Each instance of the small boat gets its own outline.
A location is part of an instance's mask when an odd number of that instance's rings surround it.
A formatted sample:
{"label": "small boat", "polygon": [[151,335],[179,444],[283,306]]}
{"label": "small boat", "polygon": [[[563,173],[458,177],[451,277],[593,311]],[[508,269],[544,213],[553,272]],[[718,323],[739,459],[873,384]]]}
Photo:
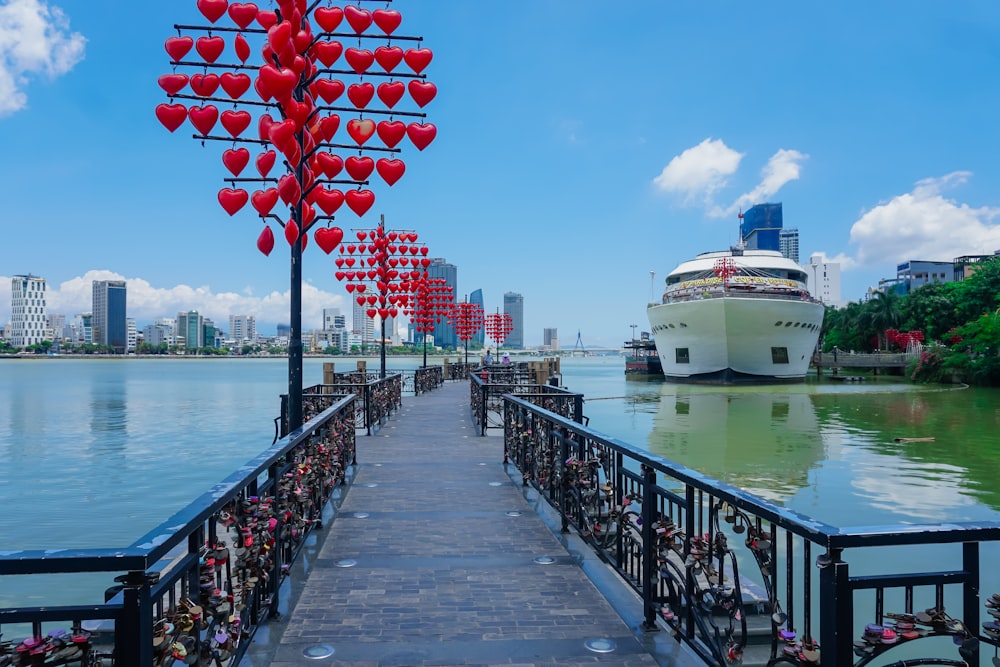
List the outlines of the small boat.
{"label": "small boat", "polygon": [[663,372],[662,367],[655,343],[651,338],[648,332],[641,332],[641,338],[624,342],[625,353],[625,371],[626,377],[635,378],[663,378]]}

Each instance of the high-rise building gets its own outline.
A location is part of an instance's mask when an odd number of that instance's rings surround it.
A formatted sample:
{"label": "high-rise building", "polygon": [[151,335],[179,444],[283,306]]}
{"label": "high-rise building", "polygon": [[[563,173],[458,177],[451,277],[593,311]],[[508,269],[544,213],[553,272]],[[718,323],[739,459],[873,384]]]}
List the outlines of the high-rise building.
{"label": "high-rise building", "polygon": [[783,229],[779,231],[779,249],[783,257],[790,259],[797,264],[799,263],[799,234],[798,229]]}
{"label": "high-rise building", "polygon": [[115,354],[126,354],[128,346],[128,337],[126,311],[126,285],[125,281],[104,280],[106,281],[93,281],[92,334],[94,344],[106,346]]}
{"label": "high-rise building", "polygon": [[[434,258],[427,269],[428,277],[434,279],[443,279],[446,285],[452,287],[452,294],[456,295],[455,302],[459,302],[457,280],[457,266],[448,263],[442,258]],[[436,345],[443,347],[450,347],[456,349],[460,346],[454,327],[443,317],[441,322],[435,324],[432,334]]]}
{"label": "high-rise building", "polygon": [[504,300],[503,312],[510,315],[513,327],[512,330],[504,342],[504,346],[513,349],[523,349],[524,343],[523,295],[512,292],[505,292],[503,302]]}
{"label": "high-rise building", "polygon": [[127,345],[126,349],[128,353],[133,353],[136,351],[138,339],[138,332],[136,322],[134,318],[126,318],[126,331]]}
{"label": "high-rise building", "polygon": [[69,334],[66,320],[66,316],[62,314],[47,314],[46,319],[46,327],[51,334],[53,340],[61,340],[72,337],[70,332]]}
{"label": "high-rise building", "polygon": [[[469,294],[469,302],[480,307],[485,314],[485,308],[482,289],[476,289]],[[485,328],[481,328],[472,338],[470,342],[477,343],[482,347],[485,343]]]}
{"label": "high-rise building", "polygon": [[200,348],[205,346],[204,335],[204,324],[202,316],[196,311],[178,313],[176,320],[175,337],[177,345],[182,345],[188,350]]}
{"label": "high-rise building", "polygon": [[783,225],[782,203],[766,203],[755,205],[742,214],[742,221],[740,227],[741,237],[747,249],[754,249],[780,251],[780,240],[779,235]]}
{"label": "high-rise building", "polygon": [[559,342],[556,328],[543,328],[543,345],[547,350],[554,351],[559,350]]}
{"label": "high-rise building", "polygon": [[145,343],[153,347],[156,347],[162,344],[169,346],[174,344],[175,338],[175,332],[173,324],[155,323],[145,327],[143,330],[143,338]]}
{"label": "high-rise building", "polygon": [[322,314],[323,319],[321,328],[325,331],[331,331],[339,329],[346,329],[346,316],[342,314],[339,308],[332,308],[328,309],[323,309]]}
{"label": "high-rise building", "polygon": [[12,347],[19,348],[37,344],[44,341],[47,327],[46,308],[46,280],[29,274],[11,277],[12,310],[11,329],[7,335]]}
{"label": "high-rise building", "polygon": [[353,303],[352,320],[352,332],[360,336],[361,344],[366,345],[372,343],[375,339],[375,333],[374,318],[368,316],[366,311],[370,306],[357,303],[356,298]]}
{"label": "high-rise building", "polygon": [[813,297],[818,299],[826,305],[837,307],[841,305],[841,293],[840,264],[835,262],[826,262],[821,254],[813,254],[810,258],[810,263],[803,267],[808,275],[807,286]]}
{"label": "high-rise building", "polygon": [[251,315],[229,315],[229,338],[233,340],[236,344],[251,343],[255,342],[257,337],[255,317]]}

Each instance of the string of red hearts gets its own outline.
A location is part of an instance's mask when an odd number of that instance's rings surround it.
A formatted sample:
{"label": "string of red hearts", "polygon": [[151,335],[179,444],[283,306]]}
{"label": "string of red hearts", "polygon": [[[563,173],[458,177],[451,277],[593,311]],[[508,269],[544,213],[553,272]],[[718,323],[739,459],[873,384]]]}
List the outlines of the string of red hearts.
{"label": "string of red hearts", "polygon": [[471,303],[465,301],[454,304],[448,315],[448,319],[455,331],[458,338],[465,343],[465,363],[468,364],[468,341],[483,327],[484,319],[483,309],[480,305]]}
{"label": "string of red hearts", "polygon": [[405,312],[414,323],[416,331],[423,333],[423,343],[424,365],[426,368],[427,344],[427,334],[433,332],[436,325],[446,318],[452,307],[454,298],[453,289],[444,278],[430,278],[426,271],[420,277],[411,282],[411,295],[410,306]]}
{"label": "string of red hearts", "polygon": [[509,313],[500,313],[498,312],[489,314],[485,316],[485,331],[496,344],[497,348],[502,346],[507,337],[513,330],[513,319]]}

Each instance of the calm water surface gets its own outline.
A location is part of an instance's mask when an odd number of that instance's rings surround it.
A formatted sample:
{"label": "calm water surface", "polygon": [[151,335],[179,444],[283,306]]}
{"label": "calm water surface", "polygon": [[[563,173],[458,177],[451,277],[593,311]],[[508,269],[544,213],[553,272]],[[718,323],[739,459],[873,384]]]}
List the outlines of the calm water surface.
{"label": "calm water surface", "polygon": [[[563,384],[586,395],[585,411],[594,429],[838,526],[1000,519],[1000,394],[997,390],[915,387],[888,379],[873,383],[847,384],[812,380],[804,384],[746,388],[692,386],[625,379],[623,358],[563,358]],[[0,361],[0,549],[127,546],[272,443],[280,395],[288,388],[286,359],[35,359]],[[305,360],[304,384],[321,383],[323,359]],[[389,369],[415,369],[420,359],[389,359]],[[0,583],[0,607],[21,595]],[[338,359],[337,370],[354,369],[355,361]],[[934,441],[896,443],[895,438],[930,438]]]}

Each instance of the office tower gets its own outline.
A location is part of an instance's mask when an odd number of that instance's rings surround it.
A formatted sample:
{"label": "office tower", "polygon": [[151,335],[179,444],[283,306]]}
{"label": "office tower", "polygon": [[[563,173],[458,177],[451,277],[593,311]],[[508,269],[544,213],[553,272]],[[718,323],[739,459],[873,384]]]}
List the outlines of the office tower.
{"label": "office tower", "polygon": [[361,344],[366,345],[372,343],[375,339],[375,329],[374,318],[368,316],[366,310],[371,307],[367,305],[358,304],[356,298],[353,303],[352,322],[352,332],[360,336]]}
{"label": "office tower", "polygon": [[782,229],[779,233],[779,248],[782,255],[798,264],[799,262],[799,236],[798,229]]}
{"label": "office tower", "polygon": [[[434,279],[443,279],[446,285],[451,287],[456,303],[463,300],[458,297],[457,274],[457,266],[448,263],[442,258],[434,258],[427,269],[428,277]],[[432,334],[436,345],[442,347],[450,347],[458,350],[459,341],[454,328],[446,318],[442,318],[441,322],[435,324]]]}
{"label": "office tower", "polygon": [[325,331],[331,331],[339,329],[346,329],[346,316],[342,314],[339,308],[322,309],[322,329]]}
{"label": "office tower", "polygon": [[547,349],[553,351],[557,351],[559,347],[558,337],[556,328],[543,328],[543,346]]}
{"label": "office tower", "polygon": [[12,276],[11,281],[12,309],[11,330],[7,335],[12,346],[16,348],[25,347],[44,341],[47,326],[46,311],[46,279],[30,275]]}
{"label": "office tower", "polygon": [[[470,293],[469,298],[469,302],[480,307],[484,313],[486,312],[484,303],[482,289],[477,289]],[[470,342],[477,343],[481,346],[485,345],[485,328],[481,328],[473,337]]]}
{"label": "office tower", "polygon": [[248,315],[229,315],[229,338],[238,344],[247,343],[253,343],[257,337],[255,317]]}
{"label": "office tower", "polygon": [[92,316],[92,336],[94,344],[109,347],[114,354],[125,354],[128,346],[126,308],[126,281],[93,281],[92,285],[93,293]]}
{"label": "office tower", "polygon": [[504,342],[504,346],[513,349],[523,349],[524,345],[523,295],[512,292],[505,292],[504,297],[503,313],[510,315],[514,327]]}
{"label": "office tower", "polygon": [[145,327],[143,330],[143,338],[145,343],[155,348],[161,345],[173,346],[175,339],[175,332],[173,324],[155,323]]}
{"label": "office tower", "polygon": [[782,203],[766,203],[755,205],[741,215],[740,235],[747,249],[754,249],[780,251],[780,242],[779,235],[783,225]]}
{"label": "office tower", "polygon": [[62,340],[71,337],[71,333],[66,321],[66,316],[62,314],[48,314],[46,317],[46,327],[52,335],[53,340]]}
{"label": "office tower", "polygon": [[204,337],[204,324],[202,316],[196,311],[190,311],[186,313],[178,313],[175,330],[176,345],[182,345],[187,349],[196,349],[205,346]]}
{"label": "office tower", "polygon": [[136,350],[138,338],[138,332],[135,319],[133,318],[126,318],[127,344],[127,353],[134,353]]}

